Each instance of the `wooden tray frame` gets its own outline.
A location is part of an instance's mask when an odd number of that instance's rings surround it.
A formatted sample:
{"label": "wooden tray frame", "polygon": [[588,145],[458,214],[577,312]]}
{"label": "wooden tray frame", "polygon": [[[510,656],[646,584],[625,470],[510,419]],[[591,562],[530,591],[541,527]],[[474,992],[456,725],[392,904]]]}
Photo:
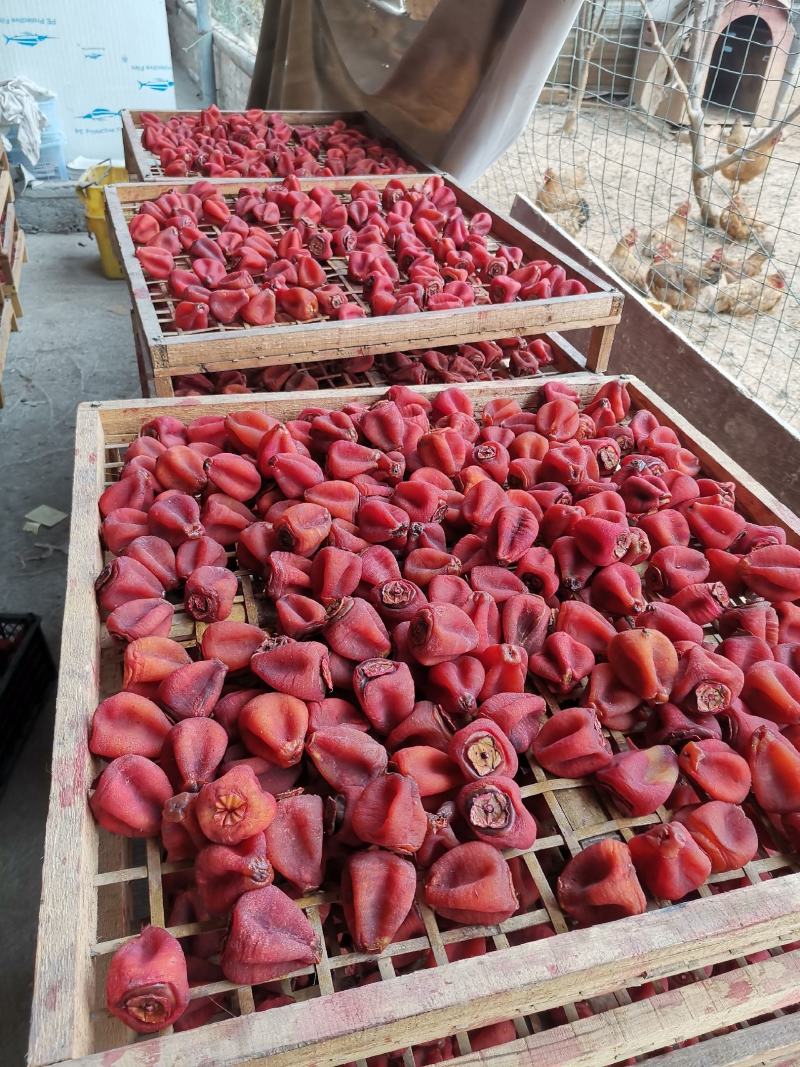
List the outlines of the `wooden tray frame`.
{"label": "wooden tray frame", "polygon": [[[181,334],[170,326],[175,303],[164,283],[145,280],[126,223],[141,203],[171,189],[188,188],[193,180],[152,183],[125,183],[105,189],[112,239],[129,284],[136,330],[152,369],[157,395],[172,396],[172,385],[163,380],[180,374],[256,367],[439,346],[500,337],[587,329],[591,331],[586,363],[590,370],[603,371],[607,365],[624,298],[620,292],[472,196],[447,177],[466,215],[487,210],[493,217],[493,239],[522,247],[527,259],[546,257],[563,264],[572,276],[582,280],[590,292],[576,296],[403,315],[373,317],[339,322],[323,319],[315,322],[254,327],[243,324]],[[354,179],[301,180],[302,189],[323,183],[346,195]],[[214,181],[225,192],[234,195],[243,184],[260,188],[271,183],[220,178]],[[360,288],[342,277],[343,260],[331,260],[330,275],[359,299]],[[390,178],[383,176],[358,179],[382,188]],[[412,185],[424,179],[418,175],[402,175],[399,180]]]}
{"label": "wooden tray frame", "polygon": [[[295,369],[315,369],[320,389],[349,389],[373,386],[387,387],[391,384],[377,365],[368,371],[351,373],[347,369],[347,358],[305,363],[294,364]],[[132,328],[136,360],[143,397],[174,397],[175,377],[156,377],[152,364],[150,350],[137,325],[132,311]],[[580,372],[586,365],[585,358],[561,334],[549,333],[542,336],[553,349],[554,362],[535,375],[535,379],[538,383],[555,374]]]}
{"label": "wooden tray frame", "polygon": [[13,203],[15,199],[14,189],[10,171],[10,167],[6,153],[0,145],[0,218],[3,218],[8,204]]}
{"label": "wooden tray frame", "polygon": [[[574,855],[587,840],[614,833],[629,838],[633,828],[669,818],[662,808],[653,816],[626,820],[582,782],[551,778],[536,767],[522,794],[545,804],[558,831],[536,842],[524,860],[541,893],[540,907],[493,927],[440,931],[434,914],[423,908],[427,935],[389,948],[377,960],[382,982],[255,1014],[252,989],[221,982],[192,990],[193,997],[218,993],[233,995],[238,1017],[129,1045],[131,1034],[101,1009],[103,965],[112,950],[132,935],[134,886],[151,922],[165,923],[161,877],[182,865],[162,863],[157,842],[133,842],[98,831],[85,800],[98,767],[85,746],[89,723],[98,700],[119,687],[121,663],[95,611],[93,582],[104,561],[98,535],[97,497],[119,468],[121,451],[143,422],[161,413],[184,418],[256,408],[288,419],[310,404],[334,409],[383,395],[382,388],[356,391],[232,396],[81,404],[78,411],[69,562],[29,1055],[29,1067],[78,1062],[95,1067],[160,1067],[206,1063],[211,1047],[215,1066],[268,1063],[273,1067],[339,1064],[453,1033],[458,1034],[460,1066],[508,1055],[503,1064],[536,1062],[565,1067],[597,1067],[778,1011],[800,1002],[800,951],[781,953],[778,947],[800,938],[800,873],[777,875],[798,868],[798,857],[763,853],[740,871],[711,877],[716,889],[743,878],[749,887],[713,894],[706,885],[697,899],[598,927],[570,932],[537,856],[554,846]],[[626,379],[634,407],[652,410],[700,457],[707,475],[736,482],[739,507],[752,521],[782,524],[791,543],[800,545],[800,521],[637,379]],[[626,988],[722,961],[736,960],[738,969],[633,1003]],[[471,1054],[464,1030],[514,1017],[519,1040],[485,1055]],[[478,407],[492,397],[510,396],[526,406],[536,400],[537,381],[464,385]],[[484,931],[495,951],[460,963],[447,964],[445,944],[475,936]],[[326,955],[317,968],[317,993],[331,993],[344,964],[376,957]],[[395,979],[392,956],[431,948],[438,966]],[[782,1048],[800,1046],[800,1016],[793,1016],[759,1035]],[[538,922],[552,922],[558,936],[509,949],[508,933]],[[257,621],[259,608],[247,577],[243,575],[233,617]],[[618,1006],[585,1020],[578,1017],[575,1002],[613,992]],[[191,646],[198,640],[198,627],[177,612],[172,636]],[[537,1013],[562,1005],[568,1022],[552,1030],[541,1030]],[[602,381],[589,373],[562,377],[587,399]],[[709,1062],[678,1049],[657,1061],[672,1067]],[[318,906],[336,895],[322,893],[300,901],[319,930]],[[767,948],[775,953],[763,962],[748,963],[742,958]],[[180,937],[208,928],[208,923],[171,928]],[[720,1059],[712,1062],[768,1062],[772,1059]],[[433,396],[444,386],[423,386],[420,391]],[[622,748],[625,739],[612,733],[612,743]]]}
{"label": "wooden tray frame", "polygon": [[0,410],[4,407],[5,402],[2,381],[11,334],[18,331],[18,324],[12,303],[0,297]]}
{"label": "wooden tray frame", "polygon": [[8,200],[4,213],[0,213],[2,220],[2,239],[0,243],[0,289],[3,299],[13,305],[15,317],[20,318],[23,312],[19,294],[21,283],[22,267],[28,258],[25,232],[18,223],[14,203]]}
{"label": "wooden tray frame", "polygon": [[5,406],[2,380],[11,333],[19,330],[18,319],[23,315],[19,292],[23,262],[28,262],[25,235],[18,222],[14,204],[15,196],[6,154],[0,146],[0,410]]}
{"label": "wooden tray frame", "polygon": [[[433,173],[439,170],[420,158],[385,128],[368,111],[313,111],[287,110],[280,112],[286,122],[293,125],[322,126],[340,119],[351,125],[362,127],[373,136],[393,142],[402,156],[421,173]],[[125,165],[132,181],[153,181],[162,182],[166,180],[156,156],[142,146],[141,110],[123,109],[121,113],[122,133]],[[149,112],[166,121],[173,117],[195,116],[201,114],[199,110],[154,110]],[[196,172],[192,177],[196,180],[203,176]],[[242,112],[222,111],[223,115]],[[360,176],[352,175],[354,181]]]}

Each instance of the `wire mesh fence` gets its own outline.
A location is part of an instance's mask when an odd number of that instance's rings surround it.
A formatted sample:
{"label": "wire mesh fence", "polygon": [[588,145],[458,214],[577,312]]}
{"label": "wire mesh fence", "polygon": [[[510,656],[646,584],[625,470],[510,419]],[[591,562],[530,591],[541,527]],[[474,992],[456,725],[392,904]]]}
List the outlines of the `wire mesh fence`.
{"label": "wire mesh fence", "polygon": [[800,8],[783,0],[586,0],[525,132],[477,184],[477,191],[507,211],[517,191],[526,195],[655,304],[716,363],[790,424],[800,428],[800,89],[798,83]]}
{"label": "wire mesh fence", "polygon": [[211,0],[210,7],[213,18],[249,49],[255,52],[258,42],[262,15],[264,7],[264,0]]}

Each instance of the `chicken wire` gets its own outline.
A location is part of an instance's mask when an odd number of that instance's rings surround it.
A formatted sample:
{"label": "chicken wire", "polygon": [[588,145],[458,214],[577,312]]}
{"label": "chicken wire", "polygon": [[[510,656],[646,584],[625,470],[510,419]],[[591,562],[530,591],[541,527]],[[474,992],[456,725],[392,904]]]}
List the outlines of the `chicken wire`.
{"label": "chicken wire", "polygon": [[[800,427],[800,183],[800,88],[798,84],[798,42],[791,20],[800,28],[799,5],[772,0],[753,2],[711,0],[586,0],[525,131],[476,184],[475,191],[508,211],[517,191],[535,200],[580,243],[612,265],[716,363],[793,427]],[[737,163],[715,170],[707,180],[712,217],[704,223],[693,187],[693,132],[682,104],[687,96],[695,105],[697,139],[703,146],[706,171],[726,159],[743,135],[748,146],[778,127],[783,139],[748,154],[739,166],[740,211],[724,214],[733,193],[730,175]],[[691,204],[687,226],[676,220],[665,227],[670,215],[685,200]],[[622,263],[618,241],[634,228],[639,236]],[[548,167],[563,179],[552,196],[553,183],[543,184]],[[764,162],[767,166],[761,176],[748,176]],[[669,236],[670,246],[657,249],[662,237]],[[561,201],[571,201],[565,210],[555,210]],[[652,260],[658,250],[667,262]]]}
{"label": "chicken wire", "polygon": [[264,8],[264,0],[211,0],[210,7],[213,19],[242,42],[248,50],[255,52],[258,44],[262,16]]}

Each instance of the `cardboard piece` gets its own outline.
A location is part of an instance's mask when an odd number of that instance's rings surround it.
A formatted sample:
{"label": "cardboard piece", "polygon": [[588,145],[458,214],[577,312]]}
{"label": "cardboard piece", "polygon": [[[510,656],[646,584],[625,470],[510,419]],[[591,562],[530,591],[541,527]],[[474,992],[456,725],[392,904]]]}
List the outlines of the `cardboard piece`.
{"label": "cardboard piece", "polygon": [[64,154],[67,159],[80,154],[96,159],[122,158],[120,110],[125,107],[136,109],[173,109],[175,104],[174,81],[164,0],[80,0],[80,4],[59,0],[8,0],[0,5],[0,70],[4,79],[21,74],[57,93],[59,118],[65,139]]}
{"label": "cardboard piece", "polygon": [[36,507],[25,515],[25,519],[32,523],[51,527],[56,525],[66,518],[68,514],[45,504]]}

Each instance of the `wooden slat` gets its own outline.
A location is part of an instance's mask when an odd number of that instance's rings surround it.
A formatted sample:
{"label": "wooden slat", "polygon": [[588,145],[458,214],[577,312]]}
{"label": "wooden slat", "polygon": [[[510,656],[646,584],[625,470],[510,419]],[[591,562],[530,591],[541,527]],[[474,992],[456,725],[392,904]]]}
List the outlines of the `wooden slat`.
{"label": "wooden slat", "polygon": [[[364,111],[356,110],[349,111],[327,110],[280,109],[281,114],[287,123],[294,125],[304,125],[327,124],[338,119],[351,123],[362,122],[368,113]],[[123,116],[129,116],[134,128],[141,128],[141,115],[146,110],[148,114],[154,114],[165,122],[174,117],[195,116],[201,114],[201,109],[178,109],[172,110],[134,109],[126,109],[121,112]],[[271,113],[279,109],[264,108],[264,113]],[[234,113],[229,111],[222,111],[222,115]]]}
{"label": "wooden slat", "polygon": [[7,203],[4,214],[0,212],[2,231],[2,241],[0,245],[0,273],[10,279],[12,270],[13,251],[16,233],[18,228],[14,203]]}
{"label": "wooden slat", "polygon": [[648,1067],[795,1067],[800,1061],[800,1014],[786,1016],[749,1026],[684,1049],[679,1049],[648,1060]]}
{"label": "wooden slat", "polygon": [[[131,885],[129,881],[115,881],[107,884],[97,899],[96,929],[98,938],[110,939],[128,933],[132,910]],[[132,1039],[130,1030],[119,1020],[107,1012],[98,1012],[93,1014],[92,1048],[111,1048],[130,1043]],[[109,868],[124,868],[130,857],[132,846],[131,840],[117,835],[103,834],[98,843],[98,865],[105,870]],[[110,957],[98,964],[95,973],[94,994],[95,1005],[101,1001]]]}
{"label": "wooden slat", "polygon": [[10,301],[4,301],[0,297],[0,410],[4,404],[4,396],[2,388],[2,380],[11,333],[16,329],[14,310]]}
{"label": "wooden slat", "polygon": [[[105,195],[111,194],[126,208],[136,207],[146,200],[156,199],[162,194],[173,190],[186,191],[196,182],[198,178],[162,178],[157,182],[142,183],[138,182],[118,183],[104,188]],[[425,181],[430,175],[422,173],[389,176],[385,175],[341,176],[297,179],[301,190],[307,190],[319,185],[327,187],[334,192],[347,193],[355,182],[369,184],[380,190],[390,179],[412,185]],[[284,179],[274,179],[215,178],[206,180],[211,181],[223,195],[234,195],[243,187],[263,190]]]}
{"label": "wooden slat", "polygon": [[[504,1067],[514,1064],[534,1064],[538,1067],[605,1067],[631,1057],[645,1055],[723,1027],[732,1026],[798,1003],[800,999],[800,952],[794,951],[713,977],[538,1033],[504,1046],[451,1060],[452,1067],[473,1067],[496,1062],[501,1055]],[[708,1065],[706,1044],[694,1046],[697,1064]],[[672,1064],[672,1053],[664,1057],[665,1064]]]}
{"label": "wooden slat", "polygon": [[616,329],[616,325],[608,325],[601,328],[596,326],[592,331],[586,360],[588,369],[597,372],[603,372],[607,370]]}
{"label": "wooden slat", "polygon": [[[326,361],[319,360],[308,364],[296,359],[292,361],[293,368],[310,370],[319,379],[319,389],[364,387],[371,385],[384,385],[388,387],[390,383],[377,365],[368,371],[351,374],[347,371],[347,358],[331,358],[329,369],[321,366]],[[143,397],[157,396],[162,397],[173,397],[177,376],[171,371],[162,369],[156,370],[152,365],[149,349],[131,316],[137,361]],[[549,343],[553,352],[554,362],[534,378],[539,382],[543,382],[550,372],[563,374],[580,372],[586,365],[586,359],[559,333],[545,333],[541,338]],[[224,362],[220,365],[207,361],[192,369],[191,373],[214,373],[222,370],[239,369],[246,373],[255,369],[244,362],[241,367]]]}
{"label": "wooden slat", "polygon": [[[214,395],[203,397],[141,400],[112,400],[81,405],[94,412],[103,425],[107,438],[114,440],[137,432],[141,422],[158,414],[167,414],[187,420],[196,416],[190,412],[196,407],[196,414],[221,414],[248,409],[267,410],[279,418],[292,419],[306,407],[319,405],[333,410],[353,401],[366,404],[385,395],[384,386],[349,390],[337,390],[320,398],[317,391],[276,393]],[[461,383],[458,388],[467,393],[475,404],[481,405],[493,397],[513,397],[523,406],[536,402],[541,382],[535,378],[488,383]],[[561,376],[560,380],[589,398],[606,380],[588,373]],[[431,398],[447,387],[443,385],[414,386],[414,391]]]}
{"label": "wooden slat", "polygon": [[0,217],[2,217],[8,203],[14,200],[13,184],[11,180],[10,170],[6,169],[0,169]]}
{"label": "wooden slat", "polygon": [[7,208],[7,219],[0,259],[0,289],[2,290],[3,300],[11,303],[16,318],[22,317],[23,311],[19,294],[23,265],[27,260],[26,236],[24,231],[16,222],[14,205],[9,204]]}
{"label": "wooden slat", "polygon": [[124,159],[125,165],[131,180],[146,180],[150,173],[150,163],[145,154],[141,142],[140,131],[136,129],[135,123],[130,110],[124,109],[120,112]]}
{"label": "wooden slat", "polygon": [[67,583],[67,608],[64,618],[53,747],[51,788],[45,845],[43,890],[39,921],[29,1053],[31,1063],[44,1064],[81,1055],[89,1050],[93,978],[89,946],[93,940],[96,900],[93,884],[97,851],[97,828],[88,810],[87,794],[95,773],[86,743],[87,704],[98,692],[100,665],[100,626],[92,585],[103,563],[98,534],[97,500],[103,489],[103,432],[99,420],[85,407],[77,415],[75,460]]}
{"label": "wooden slat", "polygon": [[[215,1067],[253,1063],[268,1056],[270,1067],[328,1067],[492,1022],[560,1005],[566,1000],[585,999],[608,991],[754,951],[795,937],[800,913],[800,874],[783,879],[586,929],[461,962],[340,993],[317,1001],[313,1012],[305,1005],[289,1005],[242,1019],[230,1019],[198,1030],[146,1041],[117,1052],[114,1067],[194,1067],[213,1041]],[[101,1055],[86,1057],[85,1067],[105,1067],[107,1060]]]}
{"label": "wooden slat", "polygon": [[[167,369],[173,375],[192,373],[202,366],[209,370],[220,370],[281,365],[298,361],[304,362],[443,346],[518,335],[532,336],[552,330],[563,331],[588,329],[598,325],[611,325],[618,321],[617,303],[613,294],[591,293],[526,304],[515,303],[371,318],[254,328],[223,333],[189,334],[155,340],[151,332],[149,336],[154,367]],[[143,314],[145,334],[155,315],[145,304],[137,302],[137,311]]]}
{"label": "wooden slat", "polygon": [[110,223],[109,230],[117,259],[122,263],[133,301],[133,312],[134,330],[141,330],[141,339],[145,343],[155,338],[160,332],[159,324],[147,290],[145,280],[135,256],[132,243],[116,192],[121,186],[105,188],[106,215]]}

